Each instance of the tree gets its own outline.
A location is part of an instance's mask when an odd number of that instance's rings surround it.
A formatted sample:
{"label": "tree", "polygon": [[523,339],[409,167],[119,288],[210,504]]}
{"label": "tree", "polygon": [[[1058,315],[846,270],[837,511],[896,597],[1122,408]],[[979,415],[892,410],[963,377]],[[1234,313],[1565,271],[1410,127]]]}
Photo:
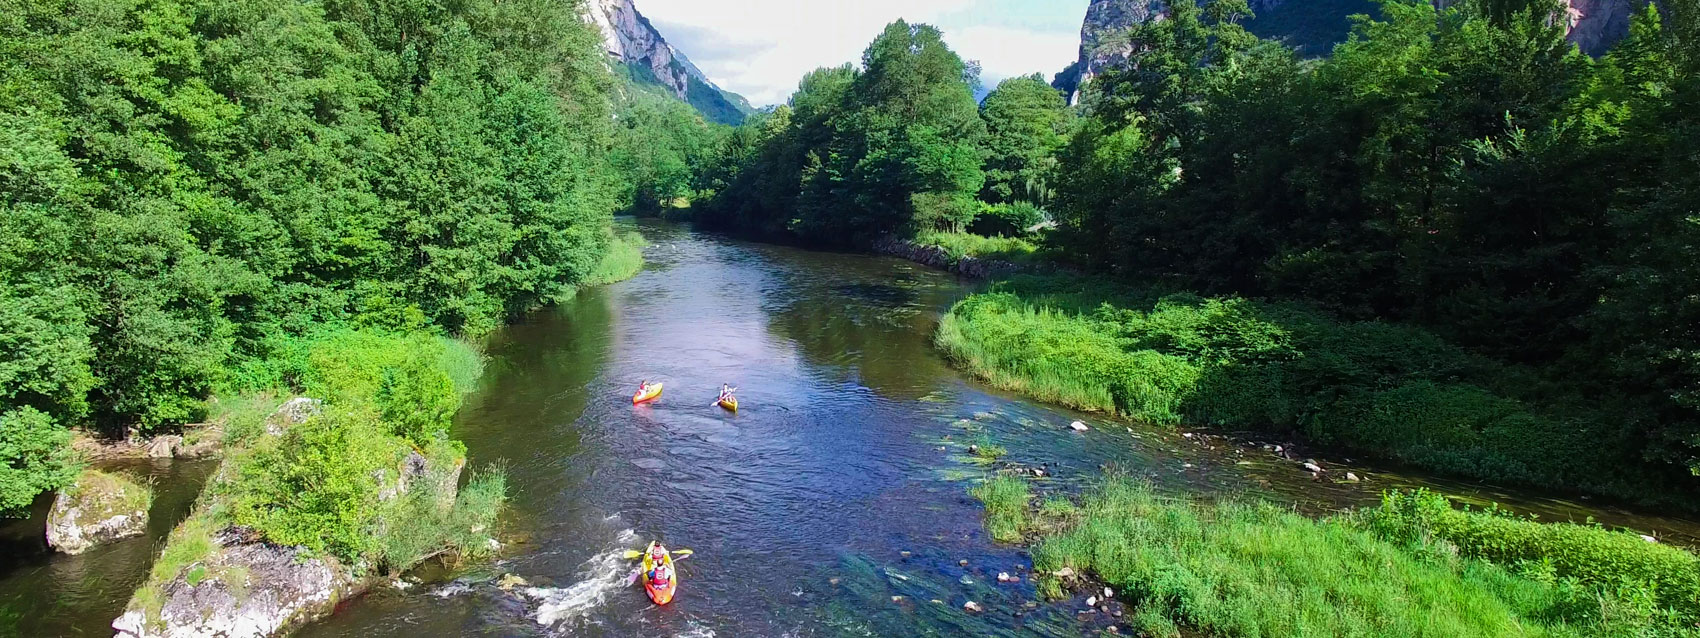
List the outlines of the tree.
{"label": "tree", "polygon": [[1064,145],[1070,114],[1062,94],[1047,84],[1039,74],[1005,80],[982,102],[981,113],[986,123],[986,183],[980,198],[991,203],[1027,202],[1038,205],[1047,204],[1054,195],[1056,155]]}

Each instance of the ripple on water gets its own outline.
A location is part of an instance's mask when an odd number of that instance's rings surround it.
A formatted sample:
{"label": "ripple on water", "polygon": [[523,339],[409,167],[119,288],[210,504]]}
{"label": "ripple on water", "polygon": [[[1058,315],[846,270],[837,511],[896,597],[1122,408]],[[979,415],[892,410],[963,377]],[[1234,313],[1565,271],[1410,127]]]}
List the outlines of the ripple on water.
{"label": "ripple on water", "polygon": [[637,535],[628,528],[618,535],[616,547],[588,559],[580,570],[581,580],[565,588],[535,587],[521,589],[519,593],[539,604],[533,616],[540,625],[551,626],[583,616],[606,601],[611,593],[625,588],[631,573],[630,563],[624,557],[625,548]]}

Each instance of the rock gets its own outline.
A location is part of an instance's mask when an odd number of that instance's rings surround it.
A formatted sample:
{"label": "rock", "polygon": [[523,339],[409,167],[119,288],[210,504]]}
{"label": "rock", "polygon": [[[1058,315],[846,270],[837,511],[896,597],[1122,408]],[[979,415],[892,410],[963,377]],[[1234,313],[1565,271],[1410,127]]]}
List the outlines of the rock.
{"label": "rock", "polygon": [[1075,571],[1070,567],[1065,567],[1055,573],[1055,575],[1060,578],[1070,578],[1075,576]]}
{"label": "rock", "polygon": [[1041,477],[1045,474],[1043,470],[1039,468],[1032,468],[1032,472],[1035,477]]}
{"label": "rock", "polygon": [[1195,436],[1194,433],[1187,432],[1189,433],[1183,433],[1183,437],[1188,438],[1193,438]]}
{"label": "rock", "polygon": [[101,543],[142,534],[146,531],[151,500],[149,489],[117,475],[91,470],[82,473],[74,484],[58,492],[46,521],[46,539],[49,546],[66,554],[79,554]]}
{"label": "rock", "polygon": [[1111,625],[1106,628],[1106,632],[1114,634],[1119,633],[1119,629],[1116,625]]}
{"label": "rock", "polygon": [[1080,421],[1075,421],[1070,424],[1070,427],[1077,432],[1082,432],[1087,431],[1090,429],[1084,422]]}
{"label": "rock", "polygon": [[323,402],[317,399],[302,397],[297,397],[286,402],[264,420],[267,435],[280,436],[290,427],[304,423],[308,420],[321,414],[323,410]]}
{"label": "rock", "polygon": [[1302,466],[1305,470],[1315,474],[1320,474],[1326,472],[1323,468],[1315,463],[1314,461],[1303,463]]}
{"label": "rock", "polygon": [[232,527],[214,537],[214,549],[163,586],[157,611],[138,608],[136,602],[111,624],[118,638],[173,638],[197,636],[257,637],[274,636],[331,613],[339,602],[359,592],[363,585],[349,576],[349,570],[328,557],[314,555],[302,548],[276,546],[248,539],[255,534]]}
{"label": "rock", "polygon": [[147,451],[148,458],[173,458],[177,449],[183,441],[183,437],[176,435],[165,435],[156,437],[148,444]]}
{"label": "rock", "polygon": [[997,576],[997,581],[1001,583],[1005,583],[1014,580],[1008,573],[1004,572],[1000,572]]}
{"label": "rock", "polygon": [[974,581],[968,576],[964,576],[958,581],[963,585],[973,585]]}
{"label": "rock", "polygon": [[829,584],[835,586],[842,582],[840,578],[835,577],[829,579]]}
{"label": "rock", "polygon": [[904,597],[900,595],[892,595],[891,598],[891,602],[898,603],[904,600]]}
{"label": "rock", "polygon": [[[380,490],[379,497],[381,501],[389,501],[414,489],[423,488],[431,489],[437,497],[439,506],[446,507],[452,506],[458,487],[460,476],[464,468],[464,460],[458,460],[454,465],[447,467],[433,467],[430,460],[417,451],[410,451],[403,460],[398,470],[396,483]],[[378,480],[383,481],[385,477],[379,476]]]}
{"label": "rock", "polygon": [[504,591],[510,591],[518,587],[525,587],[531,584],[524,578],[508,572],[498,579],[497,583],[497,587]]}
{"label": "rock", "polygon": [[969,601],[964,603],[964,610],[973,613],[979,613],[983,611],[983,608],[977,603],[973,601]]}
{"label": "rock", "polygon": [[1640,538],[1649,543],[1659,543],[1658,539],[1652,536],[1648,535],[1640,535]]}
{"label": "rock", "polygon": [[1278,454],[1284,453],[1285,449],[1282,445],[1277,445],[1273,447],[1273,451]]}
{"label": "rock", "polygon": [[979,449],[979,445],[970,445],[968,449],[970,454],[974,454],[978,453]]}
{"label": "rock", "polygon": [[900,556],[905,559],[909,558],[913,555],[909,550],[900,551]]}
{"label": "rock", "polygon": [[1352,472],[1347,472],[1344,479],[1348,482],[1355,483],[1362,481],[1359,476]]}
{"label": "rock", "polygon": [[945,604],[943,600],[937,599],[931,599],[930,601],[931,603],[940,604]]}
{"label": "rock", "polygon": [[1089,596],[1086,601],[1086,605],[1089,607],[1095,607],[1098,600],[1096,596]]}
{"label": "rock", "polygon": [[1114,594],[1113,590],[1109,587],[1105,587],[1103,591],[1103,597],[1107,600],[1113,598]]}

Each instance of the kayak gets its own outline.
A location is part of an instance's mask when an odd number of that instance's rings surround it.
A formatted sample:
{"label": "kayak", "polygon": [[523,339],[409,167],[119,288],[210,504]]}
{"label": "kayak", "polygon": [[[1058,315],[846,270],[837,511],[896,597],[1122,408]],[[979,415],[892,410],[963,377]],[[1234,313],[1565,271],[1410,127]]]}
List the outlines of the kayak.
{"label": "kayak", "polygon": [[663,390],[663,383],[655,383],[648,386],[647,389],[641,389],[633,395],[632,402],[634,405],[652,402],[660,398]]}
{"label": "kayak", "polygon": [[644,552],[642,563],[642,578],[646,592],[656,605],[666,605],[672,600],[678,585],[679,577],[677,570],[673,568],[674,562],[670,551],[664,551],[663,564],[667,565],[672,573],[672,578],[662,586],[651,581],[650,575],[655,566],[654,562],[650,555],[656,546],[652,541],[648,550]]}
{"label": "kayak", "polygon": [[732,396],[728,396],[719,400],[717,403],[722,408],[735,413],[738,411],[738,400]]}

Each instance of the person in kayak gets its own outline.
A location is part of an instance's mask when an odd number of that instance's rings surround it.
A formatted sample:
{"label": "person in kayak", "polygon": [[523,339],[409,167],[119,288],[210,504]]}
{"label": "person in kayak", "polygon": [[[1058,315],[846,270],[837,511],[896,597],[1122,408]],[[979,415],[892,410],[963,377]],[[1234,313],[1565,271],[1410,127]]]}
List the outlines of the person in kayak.
{"label": "person in kayak", "polygon": [[665,587],[672,577],[672,570],[666,563],[666,549],[657,543],[652,549],[650,556],[653,567],[649,575],[650,582],[656,587]]}
{"label": "person in kayak", "polygon": [[736,392],[737,388],[733,388],[726,384],[723,384],[722,389],[716,402],[724,401],[733,398],[733,393]]}

